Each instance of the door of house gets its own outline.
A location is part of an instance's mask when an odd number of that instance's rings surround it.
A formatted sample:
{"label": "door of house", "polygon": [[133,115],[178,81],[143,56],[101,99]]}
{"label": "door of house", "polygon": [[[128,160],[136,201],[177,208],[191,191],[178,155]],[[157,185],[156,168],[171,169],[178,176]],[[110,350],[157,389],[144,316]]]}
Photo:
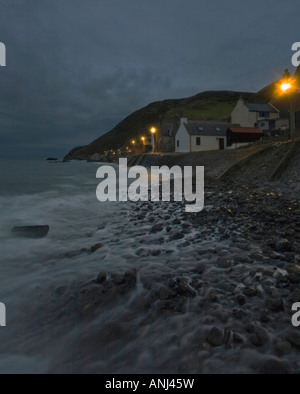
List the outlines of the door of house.
{"label": "door of house", "polygon": [[220,150],[224,150],[225,148],[224,138],[219,138],[219,148]]}

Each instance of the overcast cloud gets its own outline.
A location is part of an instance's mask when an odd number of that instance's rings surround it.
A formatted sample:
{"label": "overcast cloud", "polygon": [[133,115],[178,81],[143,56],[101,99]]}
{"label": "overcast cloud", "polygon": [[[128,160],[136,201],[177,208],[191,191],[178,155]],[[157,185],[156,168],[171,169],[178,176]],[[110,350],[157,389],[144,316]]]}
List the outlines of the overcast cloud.
{"label": "overcast cloud", "polygon": [[0,158],[17,156],[37,158],[53,155],[63,156],[73,146],[86,144],[108,131],[130,113],[156,100],[185,97],[207,90],[232,90],[257,91],[282,75],[285,68],[291,68],[291,44],[299,40],[299,0],[254,0],[250,1],[224,0],[0,0],[0,42],[5,43],[7,50],[7,67],[0,68]]}

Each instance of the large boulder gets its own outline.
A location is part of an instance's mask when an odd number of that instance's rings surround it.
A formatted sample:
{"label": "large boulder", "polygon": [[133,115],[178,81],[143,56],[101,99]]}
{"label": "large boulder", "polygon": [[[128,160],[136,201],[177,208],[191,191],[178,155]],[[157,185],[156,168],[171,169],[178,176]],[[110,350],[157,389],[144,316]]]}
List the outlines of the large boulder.
{"label": "large boulder", "polygon": [[47,225],[43,226],[29,226],[15,227],[12,229],[12,233],[14,236],[28,238],[35,239],[39,239],[47,237],[48,233],[49,233],[50,227]]}

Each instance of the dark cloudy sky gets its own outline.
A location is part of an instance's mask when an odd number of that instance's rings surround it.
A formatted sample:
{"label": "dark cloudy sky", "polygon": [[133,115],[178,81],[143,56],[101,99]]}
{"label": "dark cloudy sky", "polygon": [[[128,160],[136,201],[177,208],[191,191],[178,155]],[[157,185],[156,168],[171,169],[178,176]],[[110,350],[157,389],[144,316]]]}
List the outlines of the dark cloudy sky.
{"label": "dark cloudy sky", "polygon": [[278,78],[288,66],[291,70],[291,44],[299,40],[299,0],[162,0],[0,0],[0,42],[5,43],[7,50],[7,68],[0,67],[0,158],[21,156],[35,158],[56,155],[63,156],[71,147],[88,143],[112,128],[126,116],[153,101],[162,99],[186,97],[204,90],[231,90],[256,91]]}

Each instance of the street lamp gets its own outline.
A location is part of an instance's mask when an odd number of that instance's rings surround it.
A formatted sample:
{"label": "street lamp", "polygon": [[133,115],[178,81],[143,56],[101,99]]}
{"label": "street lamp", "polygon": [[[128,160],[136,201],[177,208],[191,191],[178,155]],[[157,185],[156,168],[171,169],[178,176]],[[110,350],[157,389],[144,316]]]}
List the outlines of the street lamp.
{"label": "street lamp", "polygon": [[292,94],[295,89],[295,81],[291,76],[291,75],[288,70],[285,70],[285,73],[279,87],[280,87],[280,93],[286,95],[288,101],[289,107],[289,126],[290,138],[293,139],[294,135],[294,118],[292,100]]}
{"label": "street lamp", "polygon": [[152,153],[155,153],[156,151],[156,137],[155,137],[157,130],[155,127],[153,127],[150,129],[151,133],[151,137],[152,149]]}
{"label": "street lamp", "polygon": [[292,84],[287,82],[283,83],[282,82],[281,87],[280,85],[282,91],[285,92],[289,91],[292,87]]}

